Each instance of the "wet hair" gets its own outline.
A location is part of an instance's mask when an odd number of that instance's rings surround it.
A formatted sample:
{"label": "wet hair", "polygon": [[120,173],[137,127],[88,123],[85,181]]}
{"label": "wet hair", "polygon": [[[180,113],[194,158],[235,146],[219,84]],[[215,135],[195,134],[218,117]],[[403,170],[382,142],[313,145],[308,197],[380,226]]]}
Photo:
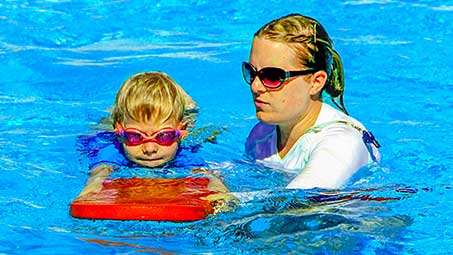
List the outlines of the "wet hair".
{"label": "wet hair", "polygon": [[[328,78],[323,88],[331,97],[333,103],[346,114],[348,114],[343,103],[344,85],[344,75],[342,63],[340,56],[333,48],[333,42],[324,28],[318,21],[312,18],[298,14],[292,14],[276,19],[266,24],[257,31],[253,36],[269,40],[285,43],[294,51],[300,63],[304,66],[318,70],[324,70],[327,74]],[[339,104],[334,100],[337,98],[339,99]]]}
{"label": "wet hair", "polygon": [[145,72],[134,75],[124,82],[117,94],[112,114],[113,123],[114,129],[118,123],[123,124],[128,120],[132,120],[138,122],[147,122],[152,121],[158,123],[162,123],[173,118],[177,121],[181,121],[183,117],[185,108],[185,99],[182,89],[171,77],[164,73],[160,72]]}

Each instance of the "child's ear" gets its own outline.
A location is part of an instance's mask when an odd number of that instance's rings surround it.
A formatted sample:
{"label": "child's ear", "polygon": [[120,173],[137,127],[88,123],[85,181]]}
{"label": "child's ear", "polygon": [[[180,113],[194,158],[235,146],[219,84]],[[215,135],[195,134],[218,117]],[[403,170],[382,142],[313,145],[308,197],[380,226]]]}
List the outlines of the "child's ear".
{"label": "child's ear", "polygon": [[195,124],[195,117],[197,116],[198,112],[186,112],[183,117],[183,118],[180,123],[181,127],[180,129],[189,129],[194,128]]}
{"label": "child's ear", "polygon": [[178,129],[182,130],[186,130],[188,125],[188,121],[184,119],[179,123],[178,128]]}

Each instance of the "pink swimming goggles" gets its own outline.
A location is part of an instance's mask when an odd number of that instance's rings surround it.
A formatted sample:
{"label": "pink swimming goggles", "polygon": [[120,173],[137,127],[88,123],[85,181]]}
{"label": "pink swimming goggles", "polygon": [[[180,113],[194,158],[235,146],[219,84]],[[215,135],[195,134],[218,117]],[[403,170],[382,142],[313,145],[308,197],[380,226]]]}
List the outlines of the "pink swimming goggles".
{"label": "pink swimming goggles", "polygon": [[123,142],[128,146],[137,146],[147,142],[154,142],[160,145],[165,146],[169,146],[173,144],[179,137],[184,137],[188,135],[188,133],[186,130],[182,130],[170,128],[164,128],[153,133],[149,135],[137,129],[133,128],[127,128],[125,129],[119,124],[115,130],[115,133],[120,136]]}

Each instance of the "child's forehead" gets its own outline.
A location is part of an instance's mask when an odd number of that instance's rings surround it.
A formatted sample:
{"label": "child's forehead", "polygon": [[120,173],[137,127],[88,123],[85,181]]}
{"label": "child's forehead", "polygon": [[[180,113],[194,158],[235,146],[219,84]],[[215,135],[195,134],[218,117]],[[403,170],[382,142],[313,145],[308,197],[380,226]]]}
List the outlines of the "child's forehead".
{"label": "child's forehead", "polygon": [[168,127],[176,129],[178,126],[179,122],[175,119],[171,119],[159,121],[155,120],[140,121],[136,121],[131,119],[126,119],[124,122],[124,128],[133,128],[138,129],[147,133],[151,133],[155,131],[159,130],[163,128],[168,128]]}

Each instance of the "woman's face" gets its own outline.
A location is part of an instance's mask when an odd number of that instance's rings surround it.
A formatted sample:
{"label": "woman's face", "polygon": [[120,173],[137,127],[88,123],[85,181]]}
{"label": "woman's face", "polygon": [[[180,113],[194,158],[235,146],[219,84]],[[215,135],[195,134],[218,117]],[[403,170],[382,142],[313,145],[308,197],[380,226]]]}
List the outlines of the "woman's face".
{"label": "woman's face", "polygon": [[[126,155],[128,159],[138,164],[148,167],[156,167],[161,165],[173,159],[177,152],[179,144],[178,145],[179,139],[175,142],[168,146],[160,145],[157,143],[152,141],[143,143],[139,145],[133,146],[129,146],[123,142],[123,147]],[[124,129],[129,128],[136,129],[148,135],[149,136],[154,133],[164,128],[168,128],[177,129],[178,125],[178,122],[174,120],[170,120],[165,122],[161,124],[157,124],[152,122],[137,122],[129,120],[124,123]]]}
{"label": "woman's face", "polygon": [[[259,120],[271,124],[294,124],[303,118],[308,110],[311,103],[311,97],[313,93],[312,86],[310,80],[311,74],[299,76],[286,79],[279,89],[272,89],[266,88],[258,77],[253,82],[250,86],[253,97],[256,110],[256,115]],[[298,63],[296,56],[293,50],[286,44],[265,39],[254,37],[249,61],[258,71],[265,67],[277,67],[287,71],[303,70],[307,68]]]}

